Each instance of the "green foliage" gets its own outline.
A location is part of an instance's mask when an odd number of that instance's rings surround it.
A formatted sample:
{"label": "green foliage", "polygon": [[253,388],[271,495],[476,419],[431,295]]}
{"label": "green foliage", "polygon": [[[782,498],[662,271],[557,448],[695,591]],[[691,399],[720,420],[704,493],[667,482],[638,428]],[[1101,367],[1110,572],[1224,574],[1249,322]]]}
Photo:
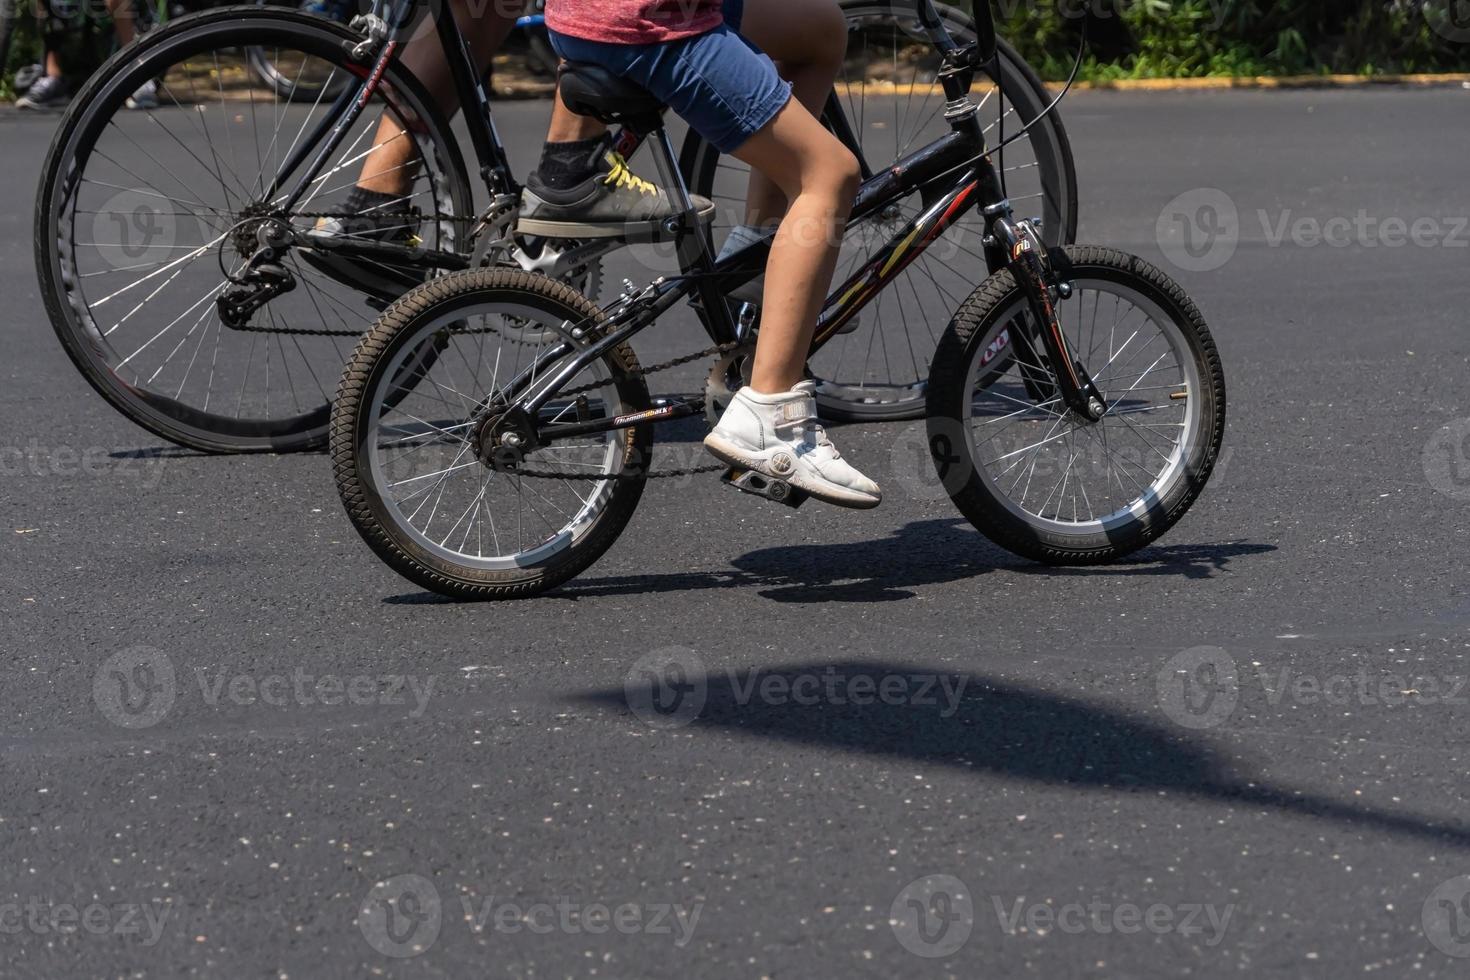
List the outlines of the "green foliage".
{"label": "green foliage", "polygon": [[1082,77],[1094,79],[1341,73],[1358,74],[1470,70],[1470,39],[1456,41],[1454,31],[1436,32],[1431,22],[1444,23],[1444,13],[1455,0],[1070,0],[994,0],[1001,31],[1047,79],[1066,77],[1075,54],[1080,18],[1076,15],[1085,2],[1098,16],[1091,34],[1105,41],[1084,65]]}

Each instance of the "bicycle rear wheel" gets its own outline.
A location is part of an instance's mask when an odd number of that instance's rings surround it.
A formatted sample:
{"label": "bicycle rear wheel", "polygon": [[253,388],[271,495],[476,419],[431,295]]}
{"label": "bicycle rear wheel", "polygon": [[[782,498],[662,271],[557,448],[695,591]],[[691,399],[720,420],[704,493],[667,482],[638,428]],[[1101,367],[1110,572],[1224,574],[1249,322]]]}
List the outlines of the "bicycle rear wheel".
{"label": "bicycle rear wheel", "polygon": [[[818,401],[823,418],[840,421],[882,421],[922,417],[928,368],[942,328],[960,302],[991,274],[982,256],[983,218],[974,212],[965,216],[874,299],[851,330],[836,337],[812,358],[809,369],[818,382]],[[946,133],[943,92],[935,81],[939,60],[917,22],[912,3],[899,0],[845,0],[841,5],[848,23],[848,54],[837,88],[837,102],[870,170],[876,172]],[[1052,111],[994,158],[1010,200],[1023,216],[1038,215],[1046,245],[1074,242],[1078,218],[1077,180],[1070,145],[1059,115]],[[981,113],[988,143],[993,147],[1033,121],[1052,100],[1044,85],[1014,49],[1001,41],[996,66],[976,75],[972,93]],[[719,152],[691,131],[680,158],[689,186],[716,202],[715,244],[743,215],[748,166]],[[889,211],[848,229],[833,282],[842,282],[923,208],[918,193]],[[961,44],[975,37],[973,19],[953,6],[935,5],[951,32]]]}
{"label": "bicycle rear wheel", "polygon": [[[343,202],[358,178],[382,115],[396,122],[414,162],[403,166],[407,190],[393,203],[425,247],[458,252],[472,220],[469,183],[448,125],[411,75],[391,63],[372,101],[291,213],[278,207],[287,192],[269,190],[283,161],[315,139],[335,119],[326,91],[335,78],[353,78],[366,69],[350,58],[351,32],[324,19],[280,9],[235,6],[186,17],[151,32],[96,73],[66,113],[46,161],[35,225],[36,260],[48,312],[67,353],[98,392],[136,423],[175,443],[213,452],[290,451],[324,445],[331,397],[341,366],[384,304],[433,272],[365,260],[376,294],[305,262],[301,247],[288,248],[280,262],[297,286],[266,303],[244,325],[226,326],[215,304],[233,271],[254,253],[264,221],[309,232],[322,213]],[[249,70],[244,51],[265,48],[298,79],[314,79],[323,86],[313,102],[283,102]],[[128,112],[124,99],[147,79],[159,79],[158,108]]]}
{"label": "bicycle rear wheel", "polygon": [[1157,539],[1185,514],[1205,485],[1219,455],[1225,424],[1225,383],[1218,351],[1199,311],[1177,283],[1140,258],[1105,248],[1070,246],[1071,297],[1057,305],[1058,319],[1070,350],[1103,394],[1107,412],[1098,422],[1082,419],[1062,404],[1056,373],[1046,355],[1023,291],[1007,269],[993,276],[959,308],[936,353],[928,399],[930,447],[942,482],[957,506],[978,530],[1012,552],[1049,564],[1082,565],[1112,561]]}
{"label": "bicycle rear wheel", "polygon": [[[600,432],[531,449],[510,465],[491,459],[494,425],[516,401],[598,336],[596,329],[573,332],[577,324],[601,322],[599,308],[572,289],[543,276],[510,269],[477,269],[441,278],[418,288],[393,305],[362,341],[345,370],[333,418],[331,452],[338,489],[352,523],[375,553],[404,577],[441,594],[470,599],[517,598],[543,593],[579,573],[610,547],[630,519],[643,491],[653,438],[652,423]],[[562,389],[580,389],[577,397],[554,398],[540,411],[540,425],[606,419],[647,410],[650,398],[632,351],[626,344],[612,348],[573,376]]]}

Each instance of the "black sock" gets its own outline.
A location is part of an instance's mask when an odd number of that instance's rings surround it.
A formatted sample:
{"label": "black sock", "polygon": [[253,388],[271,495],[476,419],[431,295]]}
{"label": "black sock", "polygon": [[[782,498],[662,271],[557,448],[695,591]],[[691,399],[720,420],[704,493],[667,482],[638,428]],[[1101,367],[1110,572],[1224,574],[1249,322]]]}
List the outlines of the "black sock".
{"label": "black sock", "polygon": [[547,142],[544,146],[537,173],[542,183],[555,190],[567,190],[585,181],[596,173],[606,144],[606,136],[591,139],[566,142]]}
{"label": "black sock", "polygon": [[406,195],[394,195],[367,189],[355,185],[345,197],[342,207],[344,213],[358,215],[370,212],[378,212],[386,209],[396,202],[402,201]]}

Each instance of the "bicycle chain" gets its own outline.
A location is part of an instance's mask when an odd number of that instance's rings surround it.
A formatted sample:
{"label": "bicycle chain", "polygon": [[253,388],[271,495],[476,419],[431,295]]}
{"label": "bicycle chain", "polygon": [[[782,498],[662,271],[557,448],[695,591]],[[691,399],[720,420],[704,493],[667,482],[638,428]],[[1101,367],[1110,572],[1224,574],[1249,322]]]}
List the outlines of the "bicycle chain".
{"label": "bicycle chain", "polygon": [[[741,346],[733,341],[713,346],[692,354],[684,355],[629,373],[628,378],[643,380],[649,375],[709,357],[725,355]],[[728,469],[728,465],[722,463],[655,472],[647,472],[636,470],[606,475],[600,479],[624,480],[645,479],[663,479],[722,472]],[[553,479],[576,479],[585,480],[589,478],[587,473],[549,470],[531,470],[519,468],[508,471],[511,475]],[[608,381],[591,383],[557,393],[563,397],[572,397],[605,387]],[[705,405],[702,398],[690,406],[702,410]]]}
{"label": "bicycle chain", "polygon": [[[627,374],[628,379],[645,380],[650,375],[707,358],[729,354],[741,345],[735,342],[727,342],[709,347],[697,352],[676,357]],[[604,479],[626,480],[639,479],[665,479],[719,472],[729,469],[724,463],[656,472],[630,471],[607,475]],[[255,332],[299,336],[346,336],[361,337],[364,332],[325,329],[264,327],[247,325],[235,328],[238,332]],[[587,479],[587,473],[517,468],[510,473],[517,476],[550,479]],[[606,381],[590,383],[558,393],[561,397],[575,397],[606,386]],[[422,217],[434,220],[466,222],[480,220],[479,216],[473,217],[435,213]],[[338,217],[334,212],[293,212],[292,217],[309,218]],[[703,411],[705,401],[701,398],[690,406]],[[483,332],[500,333],[494,327],[485,327]]]}

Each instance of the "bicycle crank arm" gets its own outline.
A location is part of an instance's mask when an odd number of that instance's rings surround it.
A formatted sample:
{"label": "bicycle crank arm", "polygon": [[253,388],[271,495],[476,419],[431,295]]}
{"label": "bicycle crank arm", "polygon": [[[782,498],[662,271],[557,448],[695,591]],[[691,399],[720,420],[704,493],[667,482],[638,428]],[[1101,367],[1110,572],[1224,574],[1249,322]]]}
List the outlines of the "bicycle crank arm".
{"label": "bicycle crank arm", "polygon": [[994,221],[992,231],[1006,251],[1009,269],[1024,291],[1031,311],[1038,326],[1043,350],[1054,371],[1063,402],[1086,422],[1097,422],[1106,414],[1107,406],[1105,399],[1084,367],[1069,350],[1056,310],[1055,299],[1070,295],[1070,284],[1059,283],[1057,274],[1051,265],[1048,252],[1031,224],[1025,220],[1014,224],[1002,216]]}

